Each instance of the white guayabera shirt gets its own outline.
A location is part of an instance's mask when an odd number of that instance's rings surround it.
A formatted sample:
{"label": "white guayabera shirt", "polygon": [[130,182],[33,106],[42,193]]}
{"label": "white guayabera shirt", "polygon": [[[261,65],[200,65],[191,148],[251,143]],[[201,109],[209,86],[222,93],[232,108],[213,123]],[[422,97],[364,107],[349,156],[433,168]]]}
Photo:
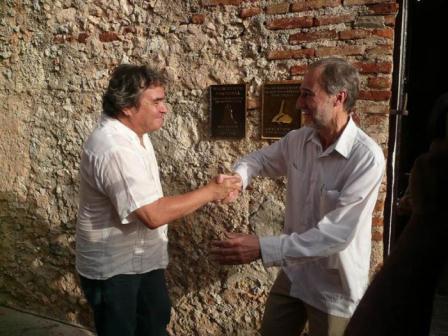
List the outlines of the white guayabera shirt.
{"label": "white guayabera shirt", "polygon": [[251,178],[258,175],[267,176],[287,176],[287,194],[284,233],[278,236],[260,237],[262,260],[265,266],[281,266],[291,281],[290,295],[298,298],[320,310],[336,316],[348,317],[352,315],[368,284],[371,246],[371,230],[372,216],[385,166],[384,156],[379,146],[350,120],[342,134],[335,143],[323,151],[316,132],[313,128],[307,127],[292,131],[283,138],[271,145],[244,157],[236,163],[234,170],[242,176],[244,188],[250,183]]}
{"label": "white guayabera shirt", "polygon": [[136,133],[117,120],[103,116],[99,124],[89,137],[84,146],[80,166],[80,200],[76,233],[76,269],[82,276],[92,279],[106,279],[118,274],[138,274],[166,267],[168,263],[167,242],[167,226],[164,225],[152,231],[136,218],[132,211],[155,201],[163,196],[157,163],[152,145],[148,136],[144,134],[142,146]]}

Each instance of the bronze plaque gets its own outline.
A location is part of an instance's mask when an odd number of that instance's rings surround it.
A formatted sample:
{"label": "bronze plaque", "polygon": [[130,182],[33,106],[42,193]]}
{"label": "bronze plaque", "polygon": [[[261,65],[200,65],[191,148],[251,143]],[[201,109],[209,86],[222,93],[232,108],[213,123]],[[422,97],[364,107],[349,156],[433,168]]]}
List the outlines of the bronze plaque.
{"label": "bronze plaque", "polygon": [[246,96],[246,84],[230,84],[226,85],[211,85],[209,91],[210,102],[209,104],[210,110],[211,136],[217,138],[230,138],[237,139],[245,137],[246,123],[246,105],[247,101]]}
{"label": "bronze plaque", "polygon": [[278,139],[282,137],[292,130],[300,127],[301,121],[301,115],[300,111],[296,106],[299,95],[300,82],[296,81],[283,81],[281,82],[277,82],[267,83],[263,85],[262,94],[262,128],[261,137],[264,139]]}

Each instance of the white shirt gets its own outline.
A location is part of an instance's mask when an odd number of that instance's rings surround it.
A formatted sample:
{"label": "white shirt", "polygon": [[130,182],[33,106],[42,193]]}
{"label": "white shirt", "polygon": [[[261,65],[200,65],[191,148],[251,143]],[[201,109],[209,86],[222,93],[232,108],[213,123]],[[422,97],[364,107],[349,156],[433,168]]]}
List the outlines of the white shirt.
{"label": "white shirt", "polygon": [[116,119],[104,116],[99,124],[89,137],[84,146],[80,166],[80,200],[76,233],[76,269],[82,276],[92,279],[106,279],[118,274],[138,274],[166,267],[168,263],[167,242],[167,226],[164,225],[152,231],[136,218],[132,211],[155,201],[163,196],[157,163],[152,145],[148,136],[144,134],[142,147],[137,134]]}
{"label": "white shirt", "polygon": [[384,157],[380,147],[350,120],[342,134],[335,143],[323,151],[316,132],[313,128],[305,127],[290,132],[285,137],[271,145],[242,158],[235,166],[235,171],[242,176],[244,188],[248,185],[253,176],[287,176],[287,191],[284,233],[279,236],[260,237],[262,260],[265,266],[282,266],[292,283],[289,295],[298,298],[320,310],[336,316],[351,317],[367,286],[370,262],[371,242],[371,226],[372,216],[385,166]]}

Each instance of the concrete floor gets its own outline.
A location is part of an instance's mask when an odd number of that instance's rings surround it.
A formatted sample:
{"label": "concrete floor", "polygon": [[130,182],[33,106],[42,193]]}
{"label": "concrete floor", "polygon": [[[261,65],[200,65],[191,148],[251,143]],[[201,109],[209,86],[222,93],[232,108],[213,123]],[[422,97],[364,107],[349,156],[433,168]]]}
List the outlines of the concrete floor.
{"label": "concrete floor", "polygon": [[72,325],[66,324],[66,323],[42,317],[5,307],[0,307],[0,336],[94,336],[95,334],[88,330]]}

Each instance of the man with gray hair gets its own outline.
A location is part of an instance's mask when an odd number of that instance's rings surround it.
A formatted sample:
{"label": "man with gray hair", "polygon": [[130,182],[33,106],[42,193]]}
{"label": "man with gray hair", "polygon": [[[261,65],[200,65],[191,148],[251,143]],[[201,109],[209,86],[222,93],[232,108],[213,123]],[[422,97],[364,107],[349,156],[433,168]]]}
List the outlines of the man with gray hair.
{"label": "man with gray hair", "polygon": [[234,167],[235,174],[241,176],[244,189],[254,176],[287,176],[287,190],[284,232],[277,236],[259,237],[253,234],[227,233],[227,239],[214,242],[211,252],[214,258],[222,264],[245,264],[261,258],[265,266],[278,266],[282,268],[269,294],[260,332],[264,336],[298,336],[308,322],[310,336],[333,336],[342,335],[350,317],[353,313],[367,286],[370,261],[372,216],[385,166],[384,158],[381,148],[356,125],[351,117],[351,111],[355,104],[359,89],[359,75],[356,69],[346,61],[338,58],[327,58],[310,65],[301,85],[298,107],[311,118],[311,125],[292,131],[275,143],[250,154],[239,160]]}

